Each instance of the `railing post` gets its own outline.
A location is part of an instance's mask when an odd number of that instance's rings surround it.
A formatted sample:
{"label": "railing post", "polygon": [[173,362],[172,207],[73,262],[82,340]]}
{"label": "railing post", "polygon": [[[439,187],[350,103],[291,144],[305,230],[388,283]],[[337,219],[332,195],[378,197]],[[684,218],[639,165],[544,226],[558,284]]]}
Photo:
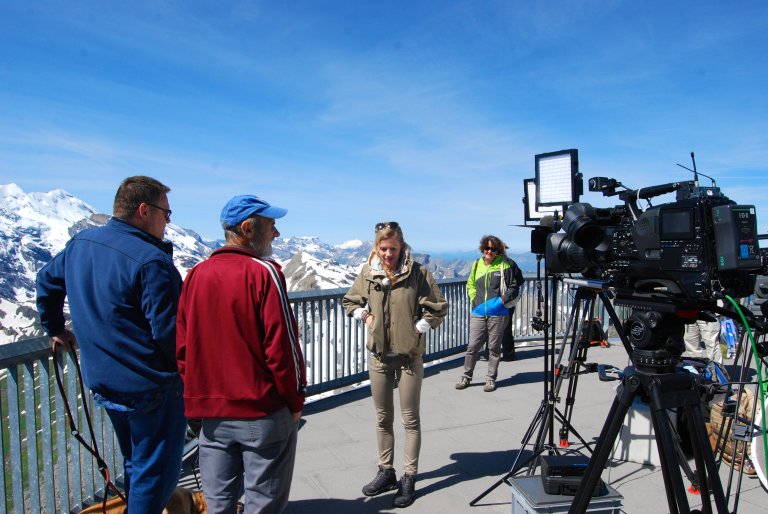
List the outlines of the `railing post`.
{"label": "railing post", "polygon": [[55,482],[52,429],[51,410],[51,397],[53,381],[50,372],[50,367],[52,360],[49,355],[38,360],[40,397],[40,417],[42,436],[42,450],[43,476],[40,482],[44,485],[42,490],[43,498],[44,512],[56,513],[56,504],[55,487],[51,487]]}
{"label": "railing post", "polygon": [[8,369],[7,380],[9,423],[10,463],[11,468],[10,473],[12,480],[11,488],[12,492],[13,512],[19,514],[24,514],[24,499],[22,465],[21,433],[20,418],[18,370],[16,364]]}
{"label": "railing post", "polygon": [[[56,391],[54,397],[55,408],[56,436],[56,448],[58,476],[58,496],[60,504],[60,512],[70,512],[70,475],[68,471],[67,430],[67,424],[62,397],[56,386]],[[54,357],[53,366],[59,366],[63,370],[65,360],[62,352],[57,352]]]}
{"label": "railing post", "polygon": [[[71,450],[70,454],[72,470],[72,486],[71,490],[74,506],[82,505],[86,498],[83,498],[83,490],[81,450],[80,446],[76,439],[70,435],[67,439],[67,445]],[[80,423],[79,409],[78,404],[78,391],[76,382],[77,378],[72,353],[67,353],[65,359],[67,371],[66,378],[67,397],[75,404],[70,407],[74,410],[72,414],[76,423]]]}

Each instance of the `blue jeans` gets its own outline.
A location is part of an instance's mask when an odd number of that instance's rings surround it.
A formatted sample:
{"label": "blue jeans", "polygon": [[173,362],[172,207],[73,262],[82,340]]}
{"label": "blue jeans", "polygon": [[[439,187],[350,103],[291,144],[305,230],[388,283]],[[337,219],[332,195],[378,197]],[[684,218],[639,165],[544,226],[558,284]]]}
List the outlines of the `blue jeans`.
{"label": "blue jeans", "polygon": [[125,482],[125,491],[128,501],[127,514],[160,514],[180,479],[181,463],[186,431],[186,419],[184,415],[183,384],[180,380],[172,386],[152,394],[150,402],[145,397],[132,404],[129,398],[111,399],[121,405],[122,409],[106,408],[115,431],[124,460]]}
{"label": "blue jeans", "polygon": [[209,514],[234,513],[237,501],[244,491],[245,513],[273,514],[282,512],[287,505],[292,481],[295,460],[298,424],[294,423],[292,416],[286,407],[268,416],[256,419],[231,419],[203,418],[199,442],[199,457],[203,488]]}

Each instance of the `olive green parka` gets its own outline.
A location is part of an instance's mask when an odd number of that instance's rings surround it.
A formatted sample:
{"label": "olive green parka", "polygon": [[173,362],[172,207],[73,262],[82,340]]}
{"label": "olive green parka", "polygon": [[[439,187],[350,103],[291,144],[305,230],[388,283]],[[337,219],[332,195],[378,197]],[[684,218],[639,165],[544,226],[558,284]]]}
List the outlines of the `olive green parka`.
{"label": "olive green parka", "polygon": [[442,322],[448,311],[448,305],[429,270],[424,266],[412,259],[410,252],[406,248],[403,252],[400,268],[391,282],[380,267],[377,255],[372,255],[363,267],[352,286],[342,300],[347,316],[351,317],[357,308],[367,308],[373,316],[372,324],[368,328],[367,349],[373,353],[380,356],[390,352],[410,357],[423,354],[425,350],[425,337],[415,329],[415,323],[422,319],[426,320],[432,328],[436,328]]}

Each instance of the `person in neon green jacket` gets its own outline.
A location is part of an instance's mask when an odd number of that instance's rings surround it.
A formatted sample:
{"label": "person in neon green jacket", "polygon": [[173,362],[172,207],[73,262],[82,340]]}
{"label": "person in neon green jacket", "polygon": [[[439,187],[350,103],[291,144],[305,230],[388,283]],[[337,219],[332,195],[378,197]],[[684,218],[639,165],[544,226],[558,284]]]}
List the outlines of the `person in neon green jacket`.
{"label": "person in neon green jacket", "polygon": [[521,287],[524,282],[522,272],[515,262],[506,256],[506,245],[496,236],[486,235],[481,238],[480,249],[482,256],[474,263],[467,282],[467,292],[472,305],[469,340],[464,366],[463,374],[456,385],[456,389],[465,389],[470,385],[479,352],[487,340],[489,350],[488,367],[484,391],[491,392],[496,389],[496,381],[501,353],[502,341],[510,320],[510,312],[519,296]]}

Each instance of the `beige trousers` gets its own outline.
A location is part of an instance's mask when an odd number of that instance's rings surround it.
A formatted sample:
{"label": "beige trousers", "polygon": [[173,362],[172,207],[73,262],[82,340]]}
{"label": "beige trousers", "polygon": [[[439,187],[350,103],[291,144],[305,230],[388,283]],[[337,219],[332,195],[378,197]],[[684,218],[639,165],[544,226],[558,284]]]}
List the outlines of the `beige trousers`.
{"label": "beige trousers", "polygon": [[722,353],[719,336],[720,324],[717,322],[709,322],[698,320],[693,323],[685,325],[685,331],[684,336],[685,350],[681,356],[688,357],[694,357],[707,358],[712,361],[722,364]]}
{"label": "beige trousers", "polygon": [[400,407],[405,435],[404,460],[404,473],[415,475],[418,470],[418,464],[421,442],[420,411],[420,396],[424,373],[422,356],[409,359],[402,357],[382,357],[381,360],[369,354],[369,370],[372,395],[376,411],[376,431],[379,456],[379,465],[385,468],[393,468],[394,456],[394,390],[396,381],[400,402]]}

